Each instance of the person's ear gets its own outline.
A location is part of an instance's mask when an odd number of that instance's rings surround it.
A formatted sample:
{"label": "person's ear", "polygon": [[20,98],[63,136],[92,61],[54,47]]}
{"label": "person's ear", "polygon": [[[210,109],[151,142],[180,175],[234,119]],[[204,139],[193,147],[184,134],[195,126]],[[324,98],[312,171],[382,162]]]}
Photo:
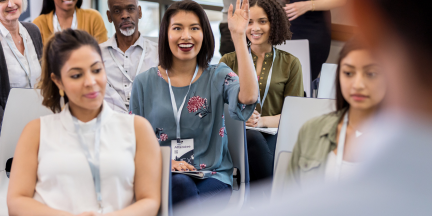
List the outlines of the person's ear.
{"label": "person's ear", "polygon": [[142,17],[142,10],[141,6],[138,6],[139,15],[139,19],[143,18]]}
{"label": "person's ear", "polygon": [[112,23],[111,15],[110,10],[107,10],[106,14],[107,14],[108,21],[111,23]]}
{"label": "person's ear", "polygon": [[56,85],[59,89],[64,91],[64,87],[60,79],[53,73],[51,73],[50,77],[51,79]]}

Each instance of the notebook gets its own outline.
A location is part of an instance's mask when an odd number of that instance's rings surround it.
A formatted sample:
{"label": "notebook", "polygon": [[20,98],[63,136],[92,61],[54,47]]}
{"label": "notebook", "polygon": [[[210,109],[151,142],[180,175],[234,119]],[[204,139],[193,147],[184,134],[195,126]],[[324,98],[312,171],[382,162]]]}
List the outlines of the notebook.
{"label": "notebook", "polygon": [[250,127],[246,126],[246,129],[250,130],[254,130],[265,133],[269,134],[274,135],[278,132],[278,128],[258,128]]}
{"label": "notebook", "polygon": [[212,171],[172,171],[172,173],[178,173],[190,176],[196,178],[201,179],[205,179],[210,177],[211,175],[212,177]]}

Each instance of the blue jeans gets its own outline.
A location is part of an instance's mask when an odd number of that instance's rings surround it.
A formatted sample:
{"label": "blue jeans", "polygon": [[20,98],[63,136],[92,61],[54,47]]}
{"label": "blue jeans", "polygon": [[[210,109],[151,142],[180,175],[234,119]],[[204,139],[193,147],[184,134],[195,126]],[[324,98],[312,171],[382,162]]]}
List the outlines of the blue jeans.
{"label": "blue jeans", "polygon": [[231,195],[231,186],[224,183],[216,179],[212,178],[203,179],[203,180],[190,177],[186,175],[182,174],[172,174],[172,198],[173,206],[184,201],[198,204],[206,200],[215,196],[226,196],[227,204]]}

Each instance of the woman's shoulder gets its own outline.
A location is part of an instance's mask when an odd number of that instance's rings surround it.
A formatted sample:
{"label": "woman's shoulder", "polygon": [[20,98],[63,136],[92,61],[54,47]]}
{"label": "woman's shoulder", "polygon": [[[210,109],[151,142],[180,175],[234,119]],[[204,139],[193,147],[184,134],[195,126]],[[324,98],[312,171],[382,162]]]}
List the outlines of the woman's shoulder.
{"label": "woman's shoulder", "polygon": [[221,62],[225,62],[227,65],[229,62],[233,62],[236,61],[236,52],[234,51],[229,53],[228,53],[224,55],[223,56],[220,61]]}
{"label": "woman's shoulder", "polygon": [[33,24],[34,24],[40,28],[43,26],[41,25],[48,25],[48,20],[53,17],[53,12],[51,12],[47,14],[42,14],[37,17],[33,20]]}
{"label": "woman's shoulder", "polygon": [[77,9],[77,16],[81,16],[91,19],[99,19],[103,21],[103,19],[101,15],[97,10],[92,9],[88,8],[90,9],[84,9],[81,8]]}
{"label": "woman's shoulder", "polygon": [[340,117],[337,112],[332,112],[316,117],[315,117],[309,120],[303,125],[301,130],[303,133],[311,135],[311,134],[320,133],[330,127],[330,128],[338,122]]}
{"label": "woman's shoulder", "polygon": [[160,73],[158,66],[154,67],[152,67],[146,71],[142,73],[141,73],[135,77],[134,84],[135,82],[136,81],[142,83],[147,82],[151,82],[156,78],[161,78],[163,79]]}
{"label": "woman's shoulder", "polygon": [[289,63],[295,62],[299,62],[299,59],[297,57],[290,53],[279,49],[275,48],[276,53],[280,56],[278,57],[281,58],[284,62]]}

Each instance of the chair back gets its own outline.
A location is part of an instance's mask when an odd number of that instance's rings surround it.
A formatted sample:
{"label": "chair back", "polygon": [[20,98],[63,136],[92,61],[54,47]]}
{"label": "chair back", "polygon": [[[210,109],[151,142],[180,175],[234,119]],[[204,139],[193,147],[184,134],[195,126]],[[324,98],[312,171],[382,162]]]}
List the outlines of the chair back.
{"label": "chair back", "polygon": [[293,55],[298,58],[301,64],[302,68],[304,90],[309,98],[312,94],[311,83],[311,72],[309,46],[309,40],[305,39],[300,40],[288,40],[287,39],[286,44],[283,44],[276,46],[276,48],[287,52]]}
{"label": "chair back", "polygon": [[245,135],[245,122],[235,120],[231,118],[228,109],[228,105],[225,105],[225,112],[224,117],[225,121],[225,125],[228,138],[228,146],[229,150],[235,170],[234,171],[234,175],[240,178],[235,178],[233,184],[233,190],[232,195],[230,199],[228,208],[240,209],[247,200],[248,191],[249,175],[249,171],[247,153],[247,147]]}
{"label": "chair back", "polygon": [[42,116],[52,114],[52,111],[42,105],[42,97],[39,89],[12,88],[10,92],[4,113],[3,122],[1,133],[0,152],[0,171],[4,170],[8,159],[13,157],[16,145],[24,127],[32,120],[36,119]]}
{"label": "chair back", "polygon": [[158,215],[161,216],[168,216],[172,215],[172,211],[171,192],[171,148],[168,146],[163,146],[161,147],[162,157],[162,182],[161,187],[162,185],[161,192],[161,204],[160,209]]}
{"label": "chair back", "polygon": [[278,156],[280,152],[285,151],[291,152],[297,140],[299,131],[305,122],[313,118],[330,112],[335,111],[335,100],[331,99],[321,99],[313,98],[295,97],[289,96],[285,98],[285,99],[281,116],[280,120],[277,140],[275,154],[275,170],[277,169],[278,161]]}
{"label": "chair back", "polygon": [[319,84],[318,93],[318,98],[336,99],[336,85],[335,80],[336,82],[336,76],[337,64],[332,64],[326,63],[322,65],[322,67]]}
{"label": "chair back", "polygon": [[0,139],[0,215],[8,215],[6,199],[9,180],[6,174],[6,164],[7,160],[13,157],[18,140],[24,128],[29,122],[42,116],[52,114],[52,111],[42,105],[42,97],[40,94],[40,90],[34,89],[12,88],[10,92],[6,106],[4,111],[3,122]]}
{"label": "chair back", "polygon": [[272,184],[271,197],[272,200],[275,200],[282,195],[285,180],[285,176],[288,169],[288,167],[292,153],[293,152],[285,151],[280,151],[277,157],[278,158],[276,162],[275,163],[275,167],[274,176]]}

